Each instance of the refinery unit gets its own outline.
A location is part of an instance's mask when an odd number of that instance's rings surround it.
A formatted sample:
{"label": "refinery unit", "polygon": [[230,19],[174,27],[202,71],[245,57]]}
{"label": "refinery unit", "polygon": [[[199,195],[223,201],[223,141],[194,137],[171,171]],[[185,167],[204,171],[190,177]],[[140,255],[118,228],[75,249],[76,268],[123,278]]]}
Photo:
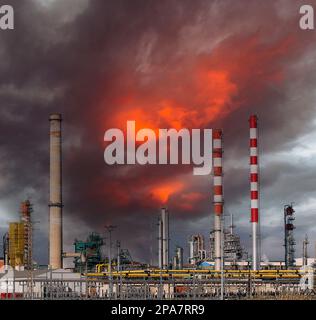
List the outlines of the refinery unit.
{"label": "refinery unit", "polygon": [[[314,299],[314,259],[308,257],[308,236],[304,240],[302,246],[303,258],[295,259],[294,219],[295,219],[293,204],[284,206],[284,261],[263,262],[261,256],[259,189],[259,171],[257,118],[254,114],[249,120],[250,138],[250,216],[252,239],[252,252],[249,254],[243,249],[240,238],[235,231],[232,214],[230,226],[225,226],[224,219],[223,150],[223,132],[219,129],[213,130],[213,169],[212,173],[214,225],[207,240],[202,234],[195,234],[190,236],[187,247],[176,246],[172,257],[169,243],[171,238],[169,223],[172,215],[166,207],[161,208],[158,218],[157,243],[158,252],[157,257],[158,265],[151,265],[134,261],[128,249],[122,248],[120,242],[112,243],[111,236],[114,226],[107,226],[108,239],[106,243],[103,235],[92,231],[85,240],[75,239],[73,252],[63,252],[62,154],[62,133],[61,126],[62,118],[60,114],[51,114],[50,119],[50,182],[49,205],[49,265],[41,268],[33,261],[33,204],[27,199],[20,204],[20,220],[9,224],[8,232],[3,235],[3,257],[0,267],[0,295],[2,299],[230,299],[234,299],[302,297]],[[73,259],[74,268],[63,268],[63,259]],[[187,262],[184,256],[184,252],[188,253]]]}

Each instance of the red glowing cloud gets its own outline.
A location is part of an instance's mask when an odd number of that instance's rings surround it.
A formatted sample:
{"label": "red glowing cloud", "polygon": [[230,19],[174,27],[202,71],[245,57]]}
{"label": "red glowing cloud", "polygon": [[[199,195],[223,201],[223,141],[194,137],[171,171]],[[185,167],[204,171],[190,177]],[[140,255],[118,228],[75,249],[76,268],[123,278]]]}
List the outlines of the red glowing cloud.
{"label": "red glowing cloud", "polygon": [[[108,116],[108,110],[102,118],[102,129],[116,127],[125,130],[127,120],[136,120],[136,131],[143,128],[150,128],[156,132],[156,137],[159,128],[173,128],[177,129],[186,128],[211,128],[218,125],[230,114],[238,110],[258,103],[263,100],[267,91],[272,86],[281,86],[286,76],[285,66],[283,62],[285,53],[288,57],[295,54],[296,37],[287,35],[274,41],[265,41],[263,35],[258,32],[250,36],[229,38],[220,43],[211,52],[196,55],[194,59],[188,60],[184,57],[176,67],[164,68],[164,77],[153,74],[150,81],[143,83],[137,77],[127,76],[128,92],[114,98],[114,103],[117,107],[112,110],[111,117]],[[134,177],[133,183],[138,186],[136,194],[128,191],[128,186],[124,185],[119,186],[126,191],[121,194],[110,187],[111,199],[117,199],[118,205],[126,205],[135,199],[149,199],[148,206],[164,205],[173,197],[177,197],[177,209],[184,211],[193,211],[195,203],[204,199],[206,195],[195,192],[187,185],[184,178],[179,175],[192,169],[181,170],[179,166],[174,166],[172,180],[165,178],[170,172],[164,174],[164,168],[157,167],[151,172],[146,170],[147,177],[143,177],[142,169],[138,168],[138,175]],[[142,205],[147,201],[141,200]],[[162,174],[157,175],[154,171]]]}
{"label": "red glowing cloud", "polygon": [[[178,67],[165,71],[165,78],[152,76],[152,80],[145,84],[140,84],[138,78],[132,79],[128,77],[129,92],[122,96],[116,97],[114,104],[118,107],[112,111],[111,118],[107,113],[101,118],[103,131],[106,127],[114,127],[125,128],[127,120],[136,120],[136,129],[149,128],[155,130],[159,128],[197,128],[206,127],[225,118],[228,114],[257,100],[262,99],[267,85],[280,85],[285,77],[284,66],[282,62],[285,53],[294,54],[296,40],[295,36],[286,36],[278,41],[270,42],[264,41],[259,33],[248,37],[228,39],[219,44],[210,54],[201,54],[196,56],[194,62],[180,61]],[[107,104],[103,101],[100,109]]]}

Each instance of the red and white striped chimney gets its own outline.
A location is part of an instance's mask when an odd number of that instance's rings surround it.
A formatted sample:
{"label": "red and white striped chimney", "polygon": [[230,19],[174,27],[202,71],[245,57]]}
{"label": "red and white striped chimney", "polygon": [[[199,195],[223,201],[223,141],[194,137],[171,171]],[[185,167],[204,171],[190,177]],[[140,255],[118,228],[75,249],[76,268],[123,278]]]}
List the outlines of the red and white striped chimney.
{"label": "red and white striped chimney", "polygon": [[260,262],[258,258],[259,245],[258,244],[258,235],[259,213],[259,175],[258,152],[258,139],[257,116],[252,114],[249,119],[250,131],[250,185],[251,207],[251,212],[252,234],[252,246],[253,244],[252,264],[253,270],[258,270],[260,267]]}
{"label": "red and white striped chimney", "polygon": [[213,191],[214,215],[214,223],[215,257],[215,270],[220,270],[221,266],[221,216],[223,213],[223,185],[222,154],[222,130],[218,129],[214,129],[213,132]]}

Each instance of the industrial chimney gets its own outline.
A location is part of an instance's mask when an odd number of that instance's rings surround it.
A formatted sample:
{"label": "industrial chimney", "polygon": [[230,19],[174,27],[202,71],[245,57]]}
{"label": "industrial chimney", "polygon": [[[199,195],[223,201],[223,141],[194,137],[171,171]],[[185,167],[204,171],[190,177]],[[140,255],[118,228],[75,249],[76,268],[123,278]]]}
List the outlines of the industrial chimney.
{"label": "industrial chimney", "polygon": [[222,177],[223,173],[222,166],[222,130],[218,129],[214,129],[213,132],[213,190],[214,218],[214,234],[215,258],[214,256],[215,264],[215,270],[221,270],[221,231],[222,227],[221,224],[221,220],[223,212],[223,181]]}
{"label": "industrial chimney", "polygon": [[253,251],[252,256],[252,264],[253,270],[258,270],[260,267],[259,248],[260,250],[260,240],[259,219],[259,174],[258,151],[258,138],[257,119],[257,115],[251,115],[249,119],[250,135],[250,180],[251,214]]}
{"label": "industrial chimney", "polygon": [[161,214],[159,218],[159,232],[158,239],[159,249],[158,247],[159,255],[159,268],[162,269],[168,269],[169,265],[169,213],[167,209],[166,208],[162,208],[161,210]]}
{"label": "industrial chimney", "polygon": [[49,263],[52,269],[62,268],[62,244],[63,240],[62,233],[62,183],[61,144],[61,124],[62,118],[60,114],[52,114],[49,119],[50,121],[50,189],[49,212]]}

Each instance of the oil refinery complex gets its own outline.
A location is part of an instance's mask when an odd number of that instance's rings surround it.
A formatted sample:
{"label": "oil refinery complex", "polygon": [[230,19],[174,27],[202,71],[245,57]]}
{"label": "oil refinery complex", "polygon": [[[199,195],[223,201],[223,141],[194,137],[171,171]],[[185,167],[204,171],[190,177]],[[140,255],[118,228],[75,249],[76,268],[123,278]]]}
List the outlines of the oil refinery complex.
{"label": "oil refinery complex", "polygon": [[[178,246],[171,253],[170,244],[169,220],[172,216],[166,207],[162,208],[158,218],[157,239],[157,265],[134,261],[128,249],[122,248],[120,242],[113,243],[111,237],[115,226],[106,226],[108,240],[106,244],[102,235],[92,231],[85,240],[75,239],[73,252],[63,252],[62,153],[62,118],[60,114],[51,114],[50,119],[50,181],[49,206],[49,266],[40,266],[35,263],[33,257],[33,221],[32,217],[33,205],[29,199],[22,201],[20,207],[20,220],[9,224],[7,232],[1,236],[3,240],[3,256],[0,260],[0,299],[7,299],[236,299],[316,299],[314,292],[314,281],[316,264],[313,258],[308,257],[308,240],[307,235],[302,244],[302,258],[295,259],[295,249],[294,226],[295,212],[292,204],[284,205],[284,220],[284,261],[263,262],[261,256],[259,185],[260,178],[259,173],[257,116],[253,115],[249,118],[250,176],[250,227],[252,238],[252,251],[248,254],[243,248],[239,237],[235,232],[233,216],[230,216],[230,225],[226,227],[224,222],[223,147],[223,132],[219,129],[213,129],[213,168],[212,172],[214,225],[207,240],[202,234],[195,234],[189,237],[186,249]],[[63,268],[63,261],[67,258],[73,259],[74,268]],[[184,259],[184,252],[188,253],[188,259]]]}

